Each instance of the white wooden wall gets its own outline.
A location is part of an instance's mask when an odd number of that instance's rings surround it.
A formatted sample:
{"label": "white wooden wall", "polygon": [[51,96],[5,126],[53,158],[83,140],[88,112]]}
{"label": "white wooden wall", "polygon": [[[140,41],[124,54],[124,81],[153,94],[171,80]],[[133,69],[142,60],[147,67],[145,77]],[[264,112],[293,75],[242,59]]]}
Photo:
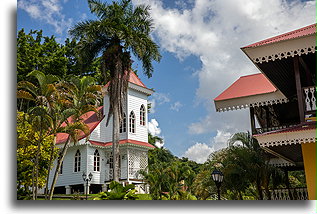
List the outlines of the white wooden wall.
{"label": "white wooden wall", "polygon": [[[69,185],[82,184],[83,182],[82,176],[84,169],[86,173],[87,159],[87,145],[77,145],[79,146],[75,146],[69,147],[65,156],[63,163],[63,173],[59,175],[58,179],[57,180],[56,186],[64,186]],[[81,164],[80,171],[78,172],[74,172],[74,160],[75,154],[78,148],[81,154]],[[51,186],[51,182],[52,182],[57,162],[57,160],[55,160],[53,169],[51,170],[50,177],[49,185]]]}
{"label": "white wooden wall", "polygon": [[[148,122],[147,109],[147,95],[141,92],[132,89],[128,89],[128,105],[127,120],[128,124],[127,125],[127,129],[129,126],[129,115],[132,110],[134,111],[136,119],[136,133],[130,133],[128,132],[128,139],[135,140],[143,142],[148,142],[148,130],[147,126],[148,126],[147,120]],[[143,103],[146,112],[145,116],[146,120],[145,121],[145,126],[140,125],[140,108]]]}

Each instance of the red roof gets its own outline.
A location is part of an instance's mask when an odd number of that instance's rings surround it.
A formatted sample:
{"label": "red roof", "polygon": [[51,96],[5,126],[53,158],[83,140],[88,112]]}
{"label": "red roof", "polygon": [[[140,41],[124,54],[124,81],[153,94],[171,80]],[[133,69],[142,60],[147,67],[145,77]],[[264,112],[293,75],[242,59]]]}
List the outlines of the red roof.
{"label": "red roof", "polygon": [[[133,71],[130,71],[130,73],[129,82],[135,84],[144,88],[147,88],[145,85]],[[109,82],[104,86],[107,87],[108,87],[109,83]]]}
{"label": "red roof", "polygon": [[263,40],[247,46],[246,46],[241,49],[245,48],[248,48],[260,46],[278,42],[296,38],[306,36],[313,34],[316,34],[316,23],[293,31],[283,34],[267,39]]}
{"label": "red roof", "polygon": [[[156,148],[154,146],[146,142],[136,141],[137,140],[124,139],[126,140],[121,140],[119,141],[119,145],[122,145],[127,143],[143,146],[152,148]],[[92,145],[105,146],[103,147],[112,146],[112,142],[101,142],[89,140],[89,141]]]}
{"label": "red roof", "polygon": [[294,126],[282,129],[272,131],[254,135],[256,138],[256,136],[260,136],[276,134],[292,132],[303,131],[305,130],[316,129],[316,122],[314,121],[310,122],[308,122]]}
{"label": "red roof", "polygon": [[257,73],[259,74],[254,74],[240,77],[240,78],[213,100],[217,101],[224,100],[235,98],[250,96],[254,95],[263,94],[269,93],[277,91],[277,90],[272,84],[262,73]]}
{"label": "red roof", "polygon": [[[98,116],[95,112],[91,111],[87,113],[84,114],[80,117],[85,124],[89,127],[89,133],[91,133],[97,126],[100,123],[104,116],[103,115],[103,106],[102,106],[98,108],[99,113],[100,111],[100,115],[98,118]],[[56,137],[56,144],[58,144],[66,142],[69,136],[69,134],[63,133],[58,133]],[[86,136],[81,130],[78,137],[78,140],[82,139]],[[72,120],[71,117],[70,119],[69,117],[68,120],[71,124]],[[62,127],[65,127],[66,125],[65,121],[62,125]]]}

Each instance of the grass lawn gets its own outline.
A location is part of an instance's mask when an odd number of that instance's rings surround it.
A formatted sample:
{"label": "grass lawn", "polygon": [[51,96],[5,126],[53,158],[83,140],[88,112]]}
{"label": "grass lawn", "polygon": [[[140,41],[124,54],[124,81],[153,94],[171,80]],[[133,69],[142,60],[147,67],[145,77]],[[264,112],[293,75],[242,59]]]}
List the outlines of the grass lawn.
{"label": "grass lawn", "polygon": [[[53,200],[85,200],[86,195],[81,195],[83,194],[78,195],[72,194],[67,195],[65,194],[61,194],[59,195],[54,195]],[[138,198],[137,200],[152,200],[150,194],[135,194],[139,197]],[[89,194],[88,196],[88,200],[92,200],[98,195],[96,194]],[[45,200],[44,197],[39,197],[38,200]]]}

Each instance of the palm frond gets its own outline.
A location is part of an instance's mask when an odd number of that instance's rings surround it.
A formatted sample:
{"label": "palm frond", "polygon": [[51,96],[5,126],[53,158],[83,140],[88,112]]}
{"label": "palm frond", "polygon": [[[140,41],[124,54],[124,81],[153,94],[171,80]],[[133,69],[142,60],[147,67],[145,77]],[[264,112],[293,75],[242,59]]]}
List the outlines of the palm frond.
{"label": "palm frond", "polygon": [[23,90],[19,90],[18,92],[17,90],[17,98],[19,99],[23,99],[35,101],[35,98],[28,92]]}
{"label": "palm frond", "polygon": [[27,75],[27,77],[32,76],[36,78],[39,83],[40,87],[41,87],[47,84],[46,83],[47,78],[46,78],[44,73],[40,71],[36,70],[35,70],[31,72]]}

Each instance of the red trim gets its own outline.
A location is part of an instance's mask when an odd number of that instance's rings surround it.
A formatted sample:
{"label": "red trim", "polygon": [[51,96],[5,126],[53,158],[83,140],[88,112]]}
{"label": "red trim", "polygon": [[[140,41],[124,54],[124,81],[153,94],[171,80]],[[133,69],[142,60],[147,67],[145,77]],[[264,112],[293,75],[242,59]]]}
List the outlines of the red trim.
{"label": "red trim", "polygon": [[251,48],[265,45],[278,42],[296,38],[305,36],[313,34],[316,34],[316,23],[311,25],[310,25],[293,31],[276,36],[268,39],[263,40],[247,46],[243,47],[242,48],[242,49],[247,48]]}
{"label": "red trim", "polygon": [[272,84],[262,73],[257,73],[259,74],[254,74],[241,77],[237,80],[229,87],[213,100],[217,101],[226,100],[234,98],[238,98],[243,97],[255,95],[270,93],[277,91],[277,90]]}
{"label": "red trim", "polygon": [[259,134],[254,135],[255,137],[260,136],[270,135],[274,134],[278,134],[292,132],[297,132],[306,130],[315,129],[316,129],[316,122],[312,121],[314,122],[307,122],[302,124],[287,128],[276,130]]}
{"label": "red trim", "polygon": [[[139,141],[128,139],[124,139],[126,140],[121,140],[119,141],[119,145],[123,145],[124,144],[129,143],[142,146],[153,148],[155,148],[154,146],[146,142]],[[105,147],[112,146],[112,142],[101,142],[90,140],[89,141],[90,143],[94,145],[101,146]]]}

